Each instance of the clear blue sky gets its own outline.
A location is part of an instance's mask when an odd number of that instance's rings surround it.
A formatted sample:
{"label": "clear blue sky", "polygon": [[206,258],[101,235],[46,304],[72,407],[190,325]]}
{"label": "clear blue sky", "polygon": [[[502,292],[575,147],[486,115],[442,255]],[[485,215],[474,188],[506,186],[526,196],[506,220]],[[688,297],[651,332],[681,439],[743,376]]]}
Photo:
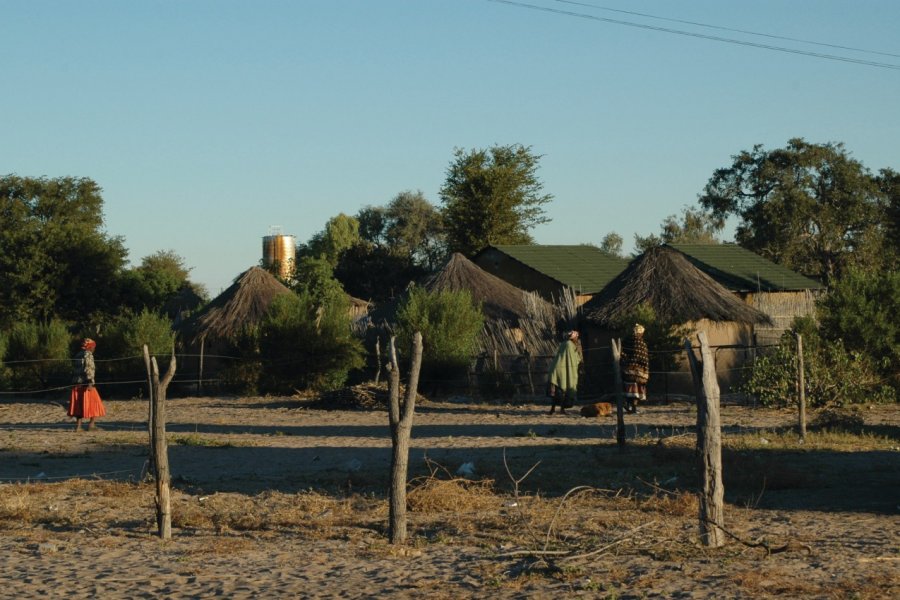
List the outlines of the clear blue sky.
{"label": "clear blue sky", "polygon": [[[546,208],[553,221],[532,231],[537,243],[597,243],[611,230],[620,234],[630,251],[634,234],[658,233],[662,219],[692,204],[715,169],[729,164],[731,156],[758,143],[775,149],[794,136],[813,142],[840,141],[870,169],[900,168],[900,71],[696,38],[484,0],[155,0],[0,0],[0,60],[4,84],[0,99],[0,172],[29,176],[86,176],[103,187],[107,233],[123,236],[133,263],[159,250],[175,250],[214,296],[261,257],[261,239],[273,224],[304,242],[337,213],[355,214],[364,205],[386,205],[399,191],[420,189],[435,204],[455,147],[470,149],[521,142],[543,156],[538,174],[555,200]],[[684,0],[586,0],[580,3],[522,0],[533,6],[900,66],[900,3],[895,0]],[[875,54],[763,37],[601,10],[586,4],[885,53]]]}

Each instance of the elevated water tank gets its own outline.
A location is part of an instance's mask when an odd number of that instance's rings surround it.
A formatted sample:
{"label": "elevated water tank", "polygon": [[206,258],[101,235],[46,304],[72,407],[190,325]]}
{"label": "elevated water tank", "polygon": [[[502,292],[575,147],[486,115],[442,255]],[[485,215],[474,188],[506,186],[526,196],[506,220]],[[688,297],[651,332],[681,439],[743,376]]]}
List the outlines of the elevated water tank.
{"label": "elevated water tank", "polygon": [[292,275],[296,256],[296,241],[294,236],[282,234],[280,227],[270,227],[269,235],[263,237],[263,266],[269,270],[277,266],[277,271],[275,271],[281,278],[286,279]]}

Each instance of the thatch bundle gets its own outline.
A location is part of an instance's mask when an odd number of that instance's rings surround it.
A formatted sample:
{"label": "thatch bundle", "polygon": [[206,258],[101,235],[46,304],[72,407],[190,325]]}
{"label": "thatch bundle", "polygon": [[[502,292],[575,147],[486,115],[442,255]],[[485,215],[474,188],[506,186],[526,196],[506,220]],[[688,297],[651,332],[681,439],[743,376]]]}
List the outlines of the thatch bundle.
{"label": "thatch bundle", "polygon": [[770,324],[769,317],[744,302],[689,262],[683,254],[670,248],[660,246],[650,249],[636,259],[598,294],[583,306],[584,318],[589,322],[603,326],[611,326],[642,304],[648,304],[660,319],[674,323],[684,323],[706,319],[716,322],[735,322],[751,324]]}
{"label": "thatch bundle", "polygon": [[[466,290],[471,293],[474,301],[481,304],[484,315],[490,319],[500,319],[514,323],[529,315],[530,301],[526,292],[493,275],[482,269],[459,253],[454,253],[444,267],[425,281],[424,287],[430,291],[453,291]],[[545,300],[537,299],[536,302],[547,304]]]}
{"label": "thatch bundle", "polygon": [[267,271],[255,265],[237,277],[232,285],[215,298],[205,309],[190,318],[185,324],[183,329],[189,339],[197,341],[208,339],[233,339],[243,331],[247,325],[259,324],[275,297],[292,292]]}
{"label": "thatch bundle", "polygon": [[425,281],[424,287],[430,291],[469,291],[474,301],[480,305],[485,318],[484,332],[480,344],[482,350],[490,353],[497,352],[501,354],[519,354],[523,348],[534,354],[541,354],[555,347],[555,327],[561,313],[557,308],[536,294],[522,290],[482,269],[459,253],[454,253],[444,267]]}

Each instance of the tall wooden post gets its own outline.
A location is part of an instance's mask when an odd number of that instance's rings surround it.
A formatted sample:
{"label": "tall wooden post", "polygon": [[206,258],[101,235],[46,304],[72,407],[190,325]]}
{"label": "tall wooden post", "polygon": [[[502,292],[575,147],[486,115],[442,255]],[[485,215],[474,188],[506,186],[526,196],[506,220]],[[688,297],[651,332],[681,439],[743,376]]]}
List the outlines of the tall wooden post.
{"label": "tall wooden post", "polygon": [[417,332],[413,335],[412,359],[405,397],[401,407],[399,395],[400,376],[394,337],[390,339],[389,402],[389,418],[392,442],[391,481],[389,515],[389,535],[391,544],[402,544],[407,538],[406,501],[409,444],[413,421],[419,376],[421,366],[423,346],[421,333]]}
{"label": "tall wooden post", "polygon": [[201,340],[199,360],[198,379],[198,395],[202,396],[203,394],[204,361],[205,345],[205,337],[202,337]]}
{"label": "tall wooden post", "polygon": [[167,372],[161,381],[158,367],[155,357],[150,358],[154,404],[152,428],[153,432],[153,463],[155,470],[157,521],[160,538],[165,539],[171,539],[171,524],[170,475],[165,426],[166,414],[165,409],[166,389],[174,376],[176,367],[176,359],[173,351]]}
{"label": "tall wooden post", "polygon": [[698,417],[699,427],[697,432],[701,477],[701,487],[699,517],[700,538],[703,544],[709,547],[719,547],[724,545],[725,535],[722,529],[724,525],[724,510],[723,506],[724,488],[722,480],[720,404],[720,392],[716,377],[714,357],[705,332],[700,331],[698,335],[700,346],[702,363],[698,365],[696,357],[690,347],[690,341],[686,340],[688,355],[695,384],[695,391],[698,403]]}
{"label": "tall wooden post", "polygon": [[381,369],[381,355],[380,340],[380,336],[376,338],[375,348],[376,360],[376,370],[374,382],[376,386],[380,383]]}
{"label": "tall wooden post", "polygon": [[625,448],[626,443],[625,432],[623,399],[624,389],[620,363],[622,347],[622,343],[621,339],[611,339],[614,376],[614,382],[616,393],[617,427],[616,432],[617,440],[617,444],[620,450]]}
{"label": "tall wooden post", "polygon": [[145,343],[143,346],[143,356],[147,374],[148,392],[148,418],[147,423],[149,438],[149,450],[147,464],[147,474],[155,474],[154,457],[154,404],[154,389],[152,371],[152,365],[148,347]]}
{"label": "tall wooden post", "polygon": [[798,357],[798,403],[799,411],[798,413],[800,442],[804,444],[806,436],[806,414],[805,391],[805,382],[804,361],[802,335],[798,333],[796,334]]}

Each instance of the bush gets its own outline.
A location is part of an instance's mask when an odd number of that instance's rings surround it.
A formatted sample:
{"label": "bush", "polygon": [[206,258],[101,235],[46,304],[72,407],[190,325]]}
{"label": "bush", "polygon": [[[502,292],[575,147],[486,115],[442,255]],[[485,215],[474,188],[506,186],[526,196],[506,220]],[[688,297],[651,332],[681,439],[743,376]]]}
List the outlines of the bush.
{"label": "bush", "polygon": [[831,340],[840,341],[848,352],[864,356],[878,374],[896,390],[900,390],[900,321],[896,318],[900,311],[900,273],[895,271],[871,273],[851,271],[833,283],[831,290],[816,304],[822,337]]}
{"label": "bush", "polygon": [[[98,356],[104,359],[97,361],[97,381],[109,384],[118,381],[137,381],[142,383],[129,385],[143,387],[147,376],[143,356],[143,345],[147,344],[151,356],[157,356],[160,370],[165,374],[175,342],[175,334],[172,328],[172,322],[165,316],[146,310],[136,314],[126,313],[116,318],[110,325],[98,343]],[[117,390],[113,388],[109,390],[114,394]]]}
{"label": "bush", "polygon": [[13,390],[28,391],[66,385],[71,381],[70,344],[72,339],[67,327],[63,322],[54,319],[48,322],[23,322],[14,324],[7,336],[6,360],[9,371],[9,385]]}
{"label": "bush", "polygon": [[773,353],[757,358],[749,375],[742,385],[742,390],[758,399],[763,406],[783,407],[797,404],[797,346],[795,332],[800,333],[803,339],[806,402],[810,407],[842,406],[848,404],[889,402],[895,400],[895,392],[878,374],[871,358],[856,351],[848,351],[840,340],[835,341],[822,339],[813,320],[807,316],[795,320],[792,331],[786,331],[781,338],[779,347]]}
{"label": "bush", "polygon": [[333,295],[324,299],[323,303],[317,303],[309,291],[296,294],[284,294],[274,300],[259,330],[259,355],[262,362],[261,387],[265,392],[288,393],[299,389],[330,390],[343,386],[352,370],[364,367],[365,354],[362,343],[352,336],[349,315],[349,305],[345,295]]}
{"label": "bush", "polygon": [[470,364],[477,351],[477,339],[483,327],[484,319],[482,312],[474,303],[468,291],[450,291],[430,292],[420,287],[413,287],[398,311],[397,348],[400,353],[410,347],[413,334],[417,331],[423,335],[423,356],[421,380],[432,387],[440,387],[439,382],[454,382],[464,378]]}

